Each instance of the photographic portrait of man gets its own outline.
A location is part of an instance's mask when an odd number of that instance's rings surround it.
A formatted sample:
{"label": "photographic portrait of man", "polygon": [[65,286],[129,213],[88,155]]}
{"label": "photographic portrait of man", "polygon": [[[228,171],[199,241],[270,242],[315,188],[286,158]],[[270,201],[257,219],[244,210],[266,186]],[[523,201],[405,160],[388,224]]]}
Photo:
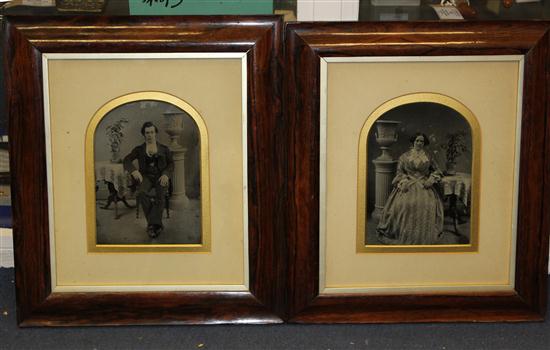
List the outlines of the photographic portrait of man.
{"label": "photographic portrait of man", "polygon": [[198,113],[193,117],[184,109],[163,101],[138,100],[118,106],[107,112],[98,124],[94,135],[95,223],[95,241],[101,245],[129,246],[123,249],[130,249],[138,245],[194,245],[203,243],[203,206],[209,204],[203,201],[201,176],[209,172],[203,171],[202,152],[207,149],[202,147],[202,136],[196,120],[201,121]]}
{"label": "photographic portrait of man", "polygon": [[[135,147],[123,160],[124,169],[129,173],[137,184],[138,188],[137,193],[137,201],[139,206],[143,209],[147,222],[146,232],[151,238],[155,238],[163,231],[162,214],[164,209],[165,197],[170,181],[170,175],[174,169],[174,163],[171,150],[166,146],[157,141],[158,128],[152,122],[148,121],[143,124],[141,132],[144,138],[144,143]],[[138,168],[134,167],[133,160],[138,160]]]}

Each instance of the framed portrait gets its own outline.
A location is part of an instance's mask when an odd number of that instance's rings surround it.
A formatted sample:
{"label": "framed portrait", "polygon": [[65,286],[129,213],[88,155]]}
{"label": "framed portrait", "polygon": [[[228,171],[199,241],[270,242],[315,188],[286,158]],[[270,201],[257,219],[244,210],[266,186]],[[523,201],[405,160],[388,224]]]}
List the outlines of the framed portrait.
{"label": "framed portrait", "polygon": [[293,24],[286,26],[287,97],[286,114],[289,126],[289,193],[293,194],[288,208],[289,310],[291,322],[331,323],[479,321],[514,321],[541,320],[545,313],[548,248],[548,189],[548,65],[549,59],[548,22],[464,23],[383,23]]}
{"label": "framed portrait", "polygon": [[[472,251],[477,248],[479,187],[479,159],[481,148],[479,123],[471,111],[458,101],[446,95],[435,93],[411,93],[390,100],[383,104],[367,117],[361,132],[358,152],[357,193],[357,252],[395,251]],[[400,156],[392,156],[392,148],[400,148],[394,151]]]}
{"label": "framed portrait", "polygon": [[272,293],[279,288],[281,274],[277,272],[279,254],[275,215],[281,204],[275,197],[282,187],[279,174],[272,170],[278,162],[279,84],[281,20],[276,16],[254,17],[177,17],[71,18],[7,17],[5,39],[12,170],[14,182],[14,229],[18,318],[20,326],[210,323],[281,323],[279,293]]}
{"label": "framed portrait", "polygon": [[[85,158],[87,190],[87,230],[89,251],[154,251],[171,250],[210,252],[210,213],[208,135],[205,121],[193,107],[184,101],[160,92],[138,92],[115,98],[99,109],[90,122],[86,132],[86,151]],[[162,129],[167,137],[166,145],[160,142]],[[134,142],[128,142],[131,135],[129,129],[134,129]],[[134,211],[119,211],[118,204]],[[155,154],[147,154],[148,147],[156,150]],[[114,208],[114,215],[108,210]]]}

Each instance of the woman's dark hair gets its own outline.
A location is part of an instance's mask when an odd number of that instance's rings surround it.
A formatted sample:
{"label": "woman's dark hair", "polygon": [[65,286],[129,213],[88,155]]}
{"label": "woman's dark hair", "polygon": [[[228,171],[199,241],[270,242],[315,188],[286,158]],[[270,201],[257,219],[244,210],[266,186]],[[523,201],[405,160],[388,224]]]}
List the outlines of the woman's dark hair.
{"label": "woman's dark hair", "polygon": [[158,129],[152,122],[148,121],[144,123],[141,129],[141,133],[144,137],[145,133],[145,129],[152,126],[155,128],[155,133],[158,134]]}
{"label": "woman's dark hair", "polygon": [[424,145],[426,146],[430,144],[430,142],[427,136],[423,133],[417,132],[417,133],[410,137],[410,143],[413,145],[417,137],[422,136],[423,136],[424,140]]}

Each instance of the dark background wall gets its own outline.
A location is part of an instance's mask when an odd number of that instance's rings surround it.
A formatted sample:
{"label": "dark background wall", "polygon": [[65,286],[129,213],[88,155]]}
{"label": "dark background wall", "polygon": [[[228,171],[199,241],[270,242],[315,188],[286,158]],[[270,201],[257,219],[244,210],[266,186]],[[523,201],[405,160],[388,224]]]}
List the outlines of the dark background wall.
{"label": "dark background wall", "polygon": [[[136,101],[118,107],[107,113],[98,125],[95,132],[94,148],[96,161],[107,161],[111,159],[111,152],[107,136],[104,129],[109,125],[122,118],[126,118],[129,122],[125,124],[123,130],[124,138],[121,144],[120,155],[123,159],[134,147],[144,142],[144,138],[141,134],[141,128],[144,122],[149,121],[153,122],[159,130],[156,140],[168,146],[171,140],[165,130],[167,123],[166,118],[162,114],[168,110],[180,109],[166,102],[154,101]],[[186,193],[189,198],[198,198],[200,194],[200,136],[198,128],[195,122],[184,110],[184,119],[183,117],[184,130],[179,140],[179,144],[187,149],[185,161],[186,177]]]}
{"label": "dark background wall", "polygon": [[[430,140],[430,145],[426,148],[434,155],[440,169],[444,172],[446,163],[445,150],[441,147],[448,142],[447,134],[459,131],[466,131],[466,141],[469,151],[457,158],[456,170],[460,172],[471,173],[472,159],[472,134],[470,126],[464,117],[456,111],[444,105],[433,103],[413,103],[396,107],[383,115],[377,120],[392,120],[402,122],[397,129],[398,135],[398,141],[391,146],[391,154],[396,161],[402,153],[410,149],[411,145],[409,139],[417,132],[423,132]],[[376,127],[374,123],[368,133],[367,162],[367,207],[369,215],[374,208],[375,192],[375,177],[373,161],[382,153],[376,141],[375,134]]]}

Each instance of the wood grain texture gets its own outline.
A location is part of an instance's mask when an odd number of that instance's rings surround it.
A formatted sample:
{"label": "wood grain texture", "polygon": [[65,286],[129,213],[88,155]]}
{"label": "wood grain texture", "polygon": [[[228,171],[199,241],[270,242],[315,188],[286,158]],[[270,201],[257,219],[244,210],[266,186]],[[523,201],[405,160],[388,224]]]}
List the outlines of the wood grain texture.
{"label": "wood grain texture", "polygon": [[318,209],[319,199],[319,121],[319,71],[318,56],[288,25],[285,38],[286,77],[285,84],[285,98],[289,145],[288,164],[288,194],[289,192],[287,221],[288,243],[288,278],[287,287],[289,292],[288,303],[288,311],[291,316],[305,306],[317,295],[319,251],[318,247],[319,215]]}
{"label": "wood grain texture", "polygon": [[[542,231],[546,230],[546,235],[543,234],[541,241],[541,245],[549,246],[550,234],[550,63],[548,59],[545,64],[546,66],[546,98],[545,107],[546,123],[545,121],[546,128],[546,132],[544,150],[543,149],[545,162],[543,172],[545,174],[544,179],[544,187],[542,215]],[[540,265],[549,266],[549,255],[542,251],[540,257]],[[550,36],[547,32],[546,38],[547,42],[547,50],[550,50]],[[542,295],[545,289],[541,289],[540,292],[542,300],[541,305],[544,305],[546,301]]]}
{"label": "wood grain texture", "polygon": [[[542,320],[546,309],[546,289],[549,221],[549,129],[548,125],[549,67],[549,22],[456,22],[320,23],[288,24],[285,31],[286,69],[285,97],[287,102],[285,109],[289,127],[288,178],[289,203],[287,216],[289,267],[288,283],[289,315],[290,322],[325,323],[418,322],[471,321],[480,322]],[[372,56],[446,56],[450,55],[525,55],[525,74],[520,175],[518,234],[516,273],[516,291],[512,293],[442,293],[438,294],[369,296],[365,295],[319,295],[319,120],[320,57]]]}
{"label": "wood grain texture", "polygon": [[[284,239],[275,222],[282,205],[276,194],[283,191],[282,178],[274,169],[286,154],[277,143],[281,111],[281,18],[276,16],[232,16],[104,17],[99,16],[51,17],[13,17],[7,16],[4,41],[6,82],[8,94],[9,127],[12,177],[13,221],[15,247],[16,287],[19,323],[23,326],[158,324],[233,323],[281,323],[284,295],[281,291],[284,277],[281,245]],[[250,292],[210,292],[198,293],[182,292],[96,293],[51,293],[51,284],[47,189],[41,59],[43,53],[59,53],[63,52],[82,53],[123,52],[247,52],[248,96],[248,170]]]}
{"label": "wood grain texture", "polygon": [[550,227],[543,227],[544,218],[550,214],[544,211],[545,157],[545,136],[548,108],[547,91],[549,82],[547,79],[550,54],[548,43],[548,30],[525,56],[525,68],[522,119],[522,132],[521,147],[517,235],[516,290],[526,303],[535,310],[545,311],[547,299],[546,292],[547,271],[548,265],[542,266],[548,260],[548,235]]}

